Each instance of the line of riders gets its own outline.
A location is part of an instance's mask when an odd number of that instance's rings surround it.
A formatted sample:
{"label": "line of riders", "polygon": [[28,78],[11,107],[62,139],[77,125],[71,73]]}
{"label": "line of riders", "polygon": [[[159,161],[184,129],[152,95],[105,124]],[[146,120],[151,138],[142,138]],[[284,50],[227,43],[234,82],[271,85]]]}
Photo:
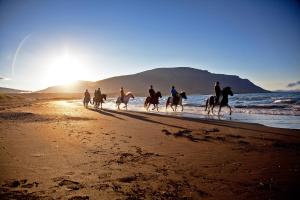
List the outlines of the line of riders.
{"label": "line of riders", "polygon": [[[213,110],[216,105],[219,105],[219,110],[218,115],[220,112],[222,107],[227,106],[230,110],[230,116],[231,114],[231,108],[228,104],[228,95],[234,96],[232,91],[230,87],[225,87],[222,91],[218,81],[214,85],[215,96],[210,96],[206,101],[205,111],[208,111],[208,115],[211,111],[213,114]],[[106,94],[102,94],[100,88],[96,89],[92,100],[88,89],[85,90],[83,104],[87,108],[89,103],[93,104],[96,109],[101,108],[102,110],[102,103],[106,100],[107,96]],[[177,106],[181,106],[181,111],[183,111],[182,99],[187,99],[186,93],[182,92],[178,93],[174,86],[172,86],[171,91],[171,96],[167,98],[166,105],[166,110],[170,106],[174,112],[177,110]],[[151,103],[153,106],[152,110],[158,110],[159,98],[163,98],[159,91],[155,92],[152,85],[151,85],[149,89],[149,96],[145,99],[144,106],[148,112]],[[130,91],[125,94],[123,86],[120,90],[120,95],[116,101],[116,105],[120,110],[120,105],[122,102],[125,106],[123,107],[127,109],[127,105],[130,98],[134,98],[133,94]]]}

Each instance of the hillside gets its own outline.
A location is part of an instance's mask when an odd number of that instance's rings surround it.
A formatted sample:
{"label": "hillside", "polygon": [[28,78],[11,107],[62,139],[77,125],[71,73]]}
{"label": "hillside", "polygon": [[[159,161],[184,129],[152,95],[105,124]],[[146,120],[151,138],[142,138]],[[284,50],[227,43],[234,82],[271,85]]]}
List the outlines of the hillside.
{"label": "hillside", "polygon": [[121,86],[123,86],[126,91],[132,91],[134,94],[143,96],[147,94],[147,90],[151,84],[154,86],[155,90],[159,90],[164,94],[169,94],[170,88],[173,84],[177,89],[179,91],[183,90],[190,94],[209,94],[213,92],[213,86],[216,81],[220,81],[221,87],[231,86],[235,93],[254,93],[269,92],[252,83],[247,79],[242,79],[239,77],[234,75],[216,74],[203,70],[186,67],[177,67],[175,68],[158,68],[130,75],[118,76],[94,82],[80,81],[70,86],[60,86],[50,87],[39,92],[83,92],[86,88],[92,91],[96,88],[100,87],[103,92],[110,94],[114,94],[118,93]]}
{"label": "hillside", "polygon": [[10,88],[0,87],[0,93],[17,93],[30,92],[28,91],[27,91],[15,89]]}

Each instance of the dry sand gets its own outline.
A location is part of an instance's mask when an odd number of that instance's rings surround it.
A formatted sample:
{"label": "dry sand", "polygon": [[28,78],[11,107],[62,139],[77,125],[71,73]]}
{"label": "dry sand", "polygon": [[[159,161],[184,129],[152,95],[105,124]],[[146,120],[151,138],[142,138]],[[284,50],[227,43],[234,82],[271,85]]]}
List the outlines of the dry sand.
{"label": "dry sand", "polygon": [[300,138],[300,130],[295,130],[271,128],[256,124],[251,124],[213,120],[199,120],[125,111],[84,109],[82,105],[66,100],[59,101],[36,101],[25,105],[13,106],[2,103],[0,114],[0,199],[295,199],[299,198]]}

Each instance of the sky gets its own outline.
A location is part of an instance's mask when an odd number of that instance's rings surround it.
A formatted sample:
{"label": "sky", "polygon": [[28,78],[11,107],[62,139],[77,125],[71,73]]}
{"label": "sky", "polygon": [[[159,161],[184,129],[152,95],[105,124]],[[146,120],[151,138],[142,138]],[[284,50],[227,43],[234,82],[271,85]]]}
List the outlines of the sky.
{"label": "sky", "polygon": [[8,87],[35,91],[49,86],[68,83],[76,79],[94,81],[118,75],[131,74],[159,67],[191,67],[207,70],[213,73],[231,74],[246,78],[261,87],[268,90],[287,89],[300,89],[300,1],[278,0],[196,0],[109,0],[105,1],[97,0],[41,0],[0,0],[0,87]]}

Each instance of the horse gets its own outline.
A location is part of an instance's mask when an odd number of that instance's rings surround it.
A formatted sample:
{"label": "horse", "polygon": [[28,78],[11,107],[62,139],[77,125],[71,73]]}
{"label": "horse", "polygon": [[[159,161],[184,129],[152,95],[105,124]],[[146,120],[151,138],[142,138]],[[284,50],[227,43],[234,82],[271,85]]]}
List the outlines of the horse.
{"label": "horse", "polygon": [[159,91],[155,93],[152,99],[149,95],[146,99],[144,103],[144,106],[146,109],[148,111],[151,104],[155,105],[154,106],[152,109],[153,111],[156,107],[157,111],[158,111],[159,98],[162,98],[161,91],[160,93]]}
{"label": "horse", "polygon": [[[177,106],[179,105],[182,107],[181,111],[183,111],[182,99],[187,99],[186,93],[185,92],[181,92],[179,95],[179,100],[177,102],[173,102],[173,97],[168,97],[167,101],[166,102],[166,111],[168,107],[170,104],[170,106],[174,112],[175,111],[177,110]],[[174,111],[173,105],[175,105],[175,109]]]}
{"label": "horse", "polygon": [[106,94],[101,94],[99,98],[99,95],[97,98],[96,95],[93,99],[93,103],[95,108],[98,109],[100,105],[100,109],[102,109],[102,103],[103,103],[105,102],[102,100],[106,100],[107,96]]}
{"label": "horse", "polygon": [[219,105],[219,109],[218,114],[219,116],[222,107],[226,106],[229,107],[230,111],[230,116],[232,113],[231,108],[228,104],[228,95],[233,96],[233,91],[232,93],[231,87],[225,87],[222,91],[222,98],[220,103],[217,102],[215,105],[215,101],[216,97],[214,96],[210,96],[206,101],[206,103],[205,112],[208,108],[208,114],[209,114],[211,110],[213,114],[213,110],[216,105]]}
{"label": "horse", "polygon": [[116,101],[116,106],[118,106],[118,110],[120,110],[120,109],[119,107],[121,103],[124,103],[125,104],[124,109],[125,107],[127,111],[127,105],[130,99],[130,98],[134,98],[134,96],[131,92],[127,92],[125,96],[123,98],[123,102],[121,98],[122,97],[118,97]]}
{"label": "horse", "polygon": [[84,107],[87,108],[88,108],[88,103],[91,103],[91,98],[89,96],[85,96],[83,100]]}

